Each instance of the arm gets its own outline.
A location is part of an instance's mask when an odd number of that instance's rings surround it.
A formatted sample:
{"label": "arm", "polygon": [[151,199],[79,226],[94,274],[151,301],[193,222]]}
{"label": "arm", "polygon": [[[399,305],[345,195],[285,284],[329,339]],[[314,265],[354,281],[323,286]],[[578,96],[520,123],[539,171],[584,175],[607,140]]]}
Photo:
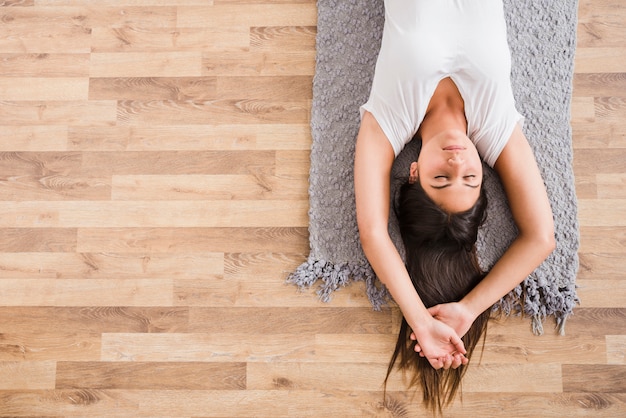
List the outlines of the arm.
{"label": "arm", "polygon": [[366,113],[363,118],[356,145],[354,173],[357,219],[362,246],[365,254],[377,275],[387,287],[419,341],[420,348],[435,368],[444,367],[444,359],[455,353],[465,354],[465,350],[460,339],[451,328],[431,317],[412,284],[403,262],[388,233],[391,167],[395,158],[392,147],[372,114]]}
{"label": "arm", "polygon": [[511,245],[483,280],[458,304],[439,305],[430,309],[431,314],[447,323],[455,329],[460,336],[464,335],[478,315],[489,308],[521,282],[548,257],[555,247],[553,216],[544,184],[532,151],[520,127],[517,125],[512,135],[497,161],[494,167],[500,177],[509,202],[512,214],[519,231],[518,235]]}

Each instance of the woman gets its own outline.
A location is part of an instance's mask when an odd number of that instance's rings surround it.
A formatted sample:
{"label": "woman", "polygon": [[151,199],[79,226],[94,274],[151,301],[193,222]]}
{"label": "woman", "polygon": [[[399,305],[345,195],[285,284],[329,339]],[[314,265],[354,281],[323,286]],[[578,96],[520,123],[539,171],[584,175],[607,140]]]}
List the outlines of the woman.
{"label": "woman", "polygon": [[[521,129],[522,117],[516,110],[510,83],[510,55],[501,0],[386,0],[383,37],[369,100],[361,109],[362,119],[356,145],[354,173],[357,219],[363,250],[379,279],[384,283],[399,306],[416,342],[414,349],[436,369],[455,369],[468,362],[462,338],[478,317],[523,280],[548,256],[555,246],[552,214],[544,185],[531,149]],[[450,216],[472,210],[482,193],[482,161],[496,169],[504,187],[519,234],[491,271],[460,299],[440,300],[427,308],[388,233],[391,166],[402,148],[416,134],[422,139],[422,148],[407,176],[411,187],[421,188],[430,200]],[[452,285],[441,281],[441,288]]]}

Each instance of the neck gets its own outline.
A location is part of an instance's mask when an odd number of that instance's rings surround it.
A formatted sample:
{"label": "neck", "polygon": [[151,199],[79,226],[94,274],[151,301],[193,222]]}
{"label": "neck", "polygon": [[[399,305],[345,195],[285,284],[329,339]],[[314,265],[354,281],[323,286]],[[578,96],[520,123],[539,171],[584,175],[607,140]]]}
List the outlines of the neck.
{"label": "neck", "polygon": [[424,143],[437,136],[445,132],[454,131],[461,131],[466,134],[467,130],[467,124],[463,107],[444,105],[433,108],[428,111],[423,120],[419,130],[422,141]]}

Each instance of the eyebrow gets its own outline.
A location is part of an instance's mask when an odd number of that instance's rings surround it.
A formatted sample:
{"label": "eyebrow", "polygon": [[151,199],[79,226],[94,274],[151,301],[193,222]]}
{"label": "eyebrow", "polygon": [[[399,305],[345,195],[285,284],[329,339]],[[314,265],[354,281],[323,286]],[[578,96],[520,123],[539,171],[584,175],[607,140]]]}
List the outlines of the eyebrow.
{"label": "eyebrow", "polygon": [[[439,190],[444,189],[451,186],[451,183],[450,183],[443,185],[439,186],[431,185],[432,188],[435,189]],[[466,183],[465,183],[462,185],[475,189],[479,187],[481,185],[473,185]]]}

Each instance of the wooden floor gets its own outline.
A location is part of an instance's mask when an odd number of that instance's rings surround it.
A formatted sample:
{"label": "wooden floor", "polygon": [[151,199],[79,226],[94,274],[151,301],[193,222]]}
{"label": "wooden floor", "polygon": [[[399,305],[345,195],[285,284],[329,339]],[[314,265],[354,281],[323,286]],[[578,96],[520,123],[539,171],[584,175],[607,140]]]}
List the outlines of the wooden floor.
{"label": "wooden floor", "polygon": [[[383,406],[382,385],[400,315],[396,309],[373,313],[359,284],[340,291],[331,304],[320,304],[313,293],[300,293],[283,283],[286,275],[306,258],[311,91],[315,55],[316,9],[314,0],[0,0],[0,412],[0,416],[257,417],[425,416],[418,397],[405,391],[400,376],[393,376],[389,401]],[[580,305],[566,327],[567,336],[532,336],[528,321],[515,318],[491,325],[481,363],[472,364],[465,381],[463,401],[457,401],[445,416],[501,417],[626,416],[626,8],[622,0],[580,0],[578,43],[572,117],[581,238]]]}

